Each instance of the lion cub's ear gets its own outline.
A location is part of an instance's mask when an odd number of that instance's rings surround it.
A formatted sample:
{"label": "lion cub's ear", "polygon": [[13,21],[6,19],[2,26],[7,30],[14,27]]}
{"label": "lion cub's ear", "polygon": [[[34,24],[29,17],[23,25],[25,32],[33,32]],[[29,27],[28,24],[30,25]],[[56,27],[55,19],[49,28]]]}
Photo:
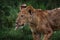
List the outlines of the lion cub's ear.
{"label": "lion cub's ear", "polygon": [[27,5],[26,4],[22,4],[20,7],[20,9],[21,11],[24,7],[25,9]]}
{"label": "lion cub's ear", "polygon": [[27,6],[26,9],[32,16],[32,13],[36,10],[31,6]]}

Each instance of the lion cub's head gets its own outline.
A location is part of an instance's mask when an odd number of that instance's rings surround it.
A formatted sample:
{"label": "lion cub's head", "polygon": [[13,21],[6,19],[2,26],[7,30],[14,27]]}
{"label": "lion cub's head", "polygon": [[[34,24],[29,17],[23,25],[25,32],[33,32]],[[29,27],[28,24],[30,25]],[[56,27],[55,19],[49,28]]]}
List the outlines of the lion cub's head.
{"label": "lion cub's head", "polygon": [[20,28],[18,27],[23,28],[21,27],[25,25],[32,20],[31,17],[31,16],[33,13],[35,9],[31,6],[27,6],[26,8],[20,10],[20,11],[16,20],[16,28],[14,29]]}

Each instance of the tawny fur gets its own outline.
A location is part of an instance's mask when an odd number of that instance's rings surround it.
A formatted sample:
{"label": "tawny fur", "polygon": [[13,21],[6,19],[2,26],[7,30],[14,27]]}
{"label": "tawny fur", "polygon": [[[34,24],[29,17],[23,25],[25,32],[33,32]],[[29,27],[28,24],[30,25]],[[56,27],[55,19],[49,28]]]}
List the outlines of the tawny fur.
{"label": "tawny fur", "polygon": [[[41,33],[43,33],[44,37],[43,35],[43,40],[49,40],[49,39],[55,30],[59,30],[60,28],[60,8],[58,8],[50,10],[43,10],[35,9],[31,6],[27,6],[24,10],[23,8],[18,15],[16,22],[17,20],[17,28],[19,24],[21,26],[23,24],[29,23],[31,31],[32,31],[33,39],[34,40],[41,40],[41,39],[40,36],[41,38]],[[21,16],[22,14],[23,16],[24,17]]]}

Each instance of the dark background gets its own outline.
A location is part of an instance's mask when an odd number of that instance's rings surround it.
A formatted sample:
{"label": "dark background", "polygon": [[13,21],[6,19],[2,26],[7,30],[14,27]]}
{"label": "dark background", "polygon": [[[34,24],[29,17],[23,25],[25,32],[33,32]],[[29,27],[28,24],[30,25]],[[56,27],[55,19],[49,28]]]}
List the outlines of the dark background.
{"label": "dark background", "polygon": [[[27,26],[29,25],[26,26],[22,29],[14,30],[15,26],[15,21],[17,17],[17,15],[20,10],[19,11],[19,6],[24,3],[28,4],[26,5],[31,5],[35,8],[39,8],[44,10],[48,9],[52,9],[60,7],[60,0],[0,0],[0,40],[32,40],[32,34],[29,27]],[[55,31],[52,37],[51,36],[51,40],[60,40],[60,31]]]}

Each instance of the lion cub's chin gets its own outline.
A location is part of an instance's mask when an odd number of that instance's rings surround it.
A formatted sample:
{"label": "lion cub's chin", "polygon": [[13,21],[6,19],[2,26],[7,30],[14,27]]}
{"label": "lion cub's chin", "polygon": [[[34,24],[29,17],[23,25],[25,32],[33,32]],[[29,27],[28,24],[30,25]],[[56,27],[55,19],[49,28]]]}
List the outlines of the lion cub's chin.
{"label": "lion cub's chin", "polygon": [[19,28],[17,27],[13,30],[21,29],[25,26],[21,26]]}
{"label": "lion cub's chin", "polygon": [[19,29],[21,29],[25,26],[20,26]]}

